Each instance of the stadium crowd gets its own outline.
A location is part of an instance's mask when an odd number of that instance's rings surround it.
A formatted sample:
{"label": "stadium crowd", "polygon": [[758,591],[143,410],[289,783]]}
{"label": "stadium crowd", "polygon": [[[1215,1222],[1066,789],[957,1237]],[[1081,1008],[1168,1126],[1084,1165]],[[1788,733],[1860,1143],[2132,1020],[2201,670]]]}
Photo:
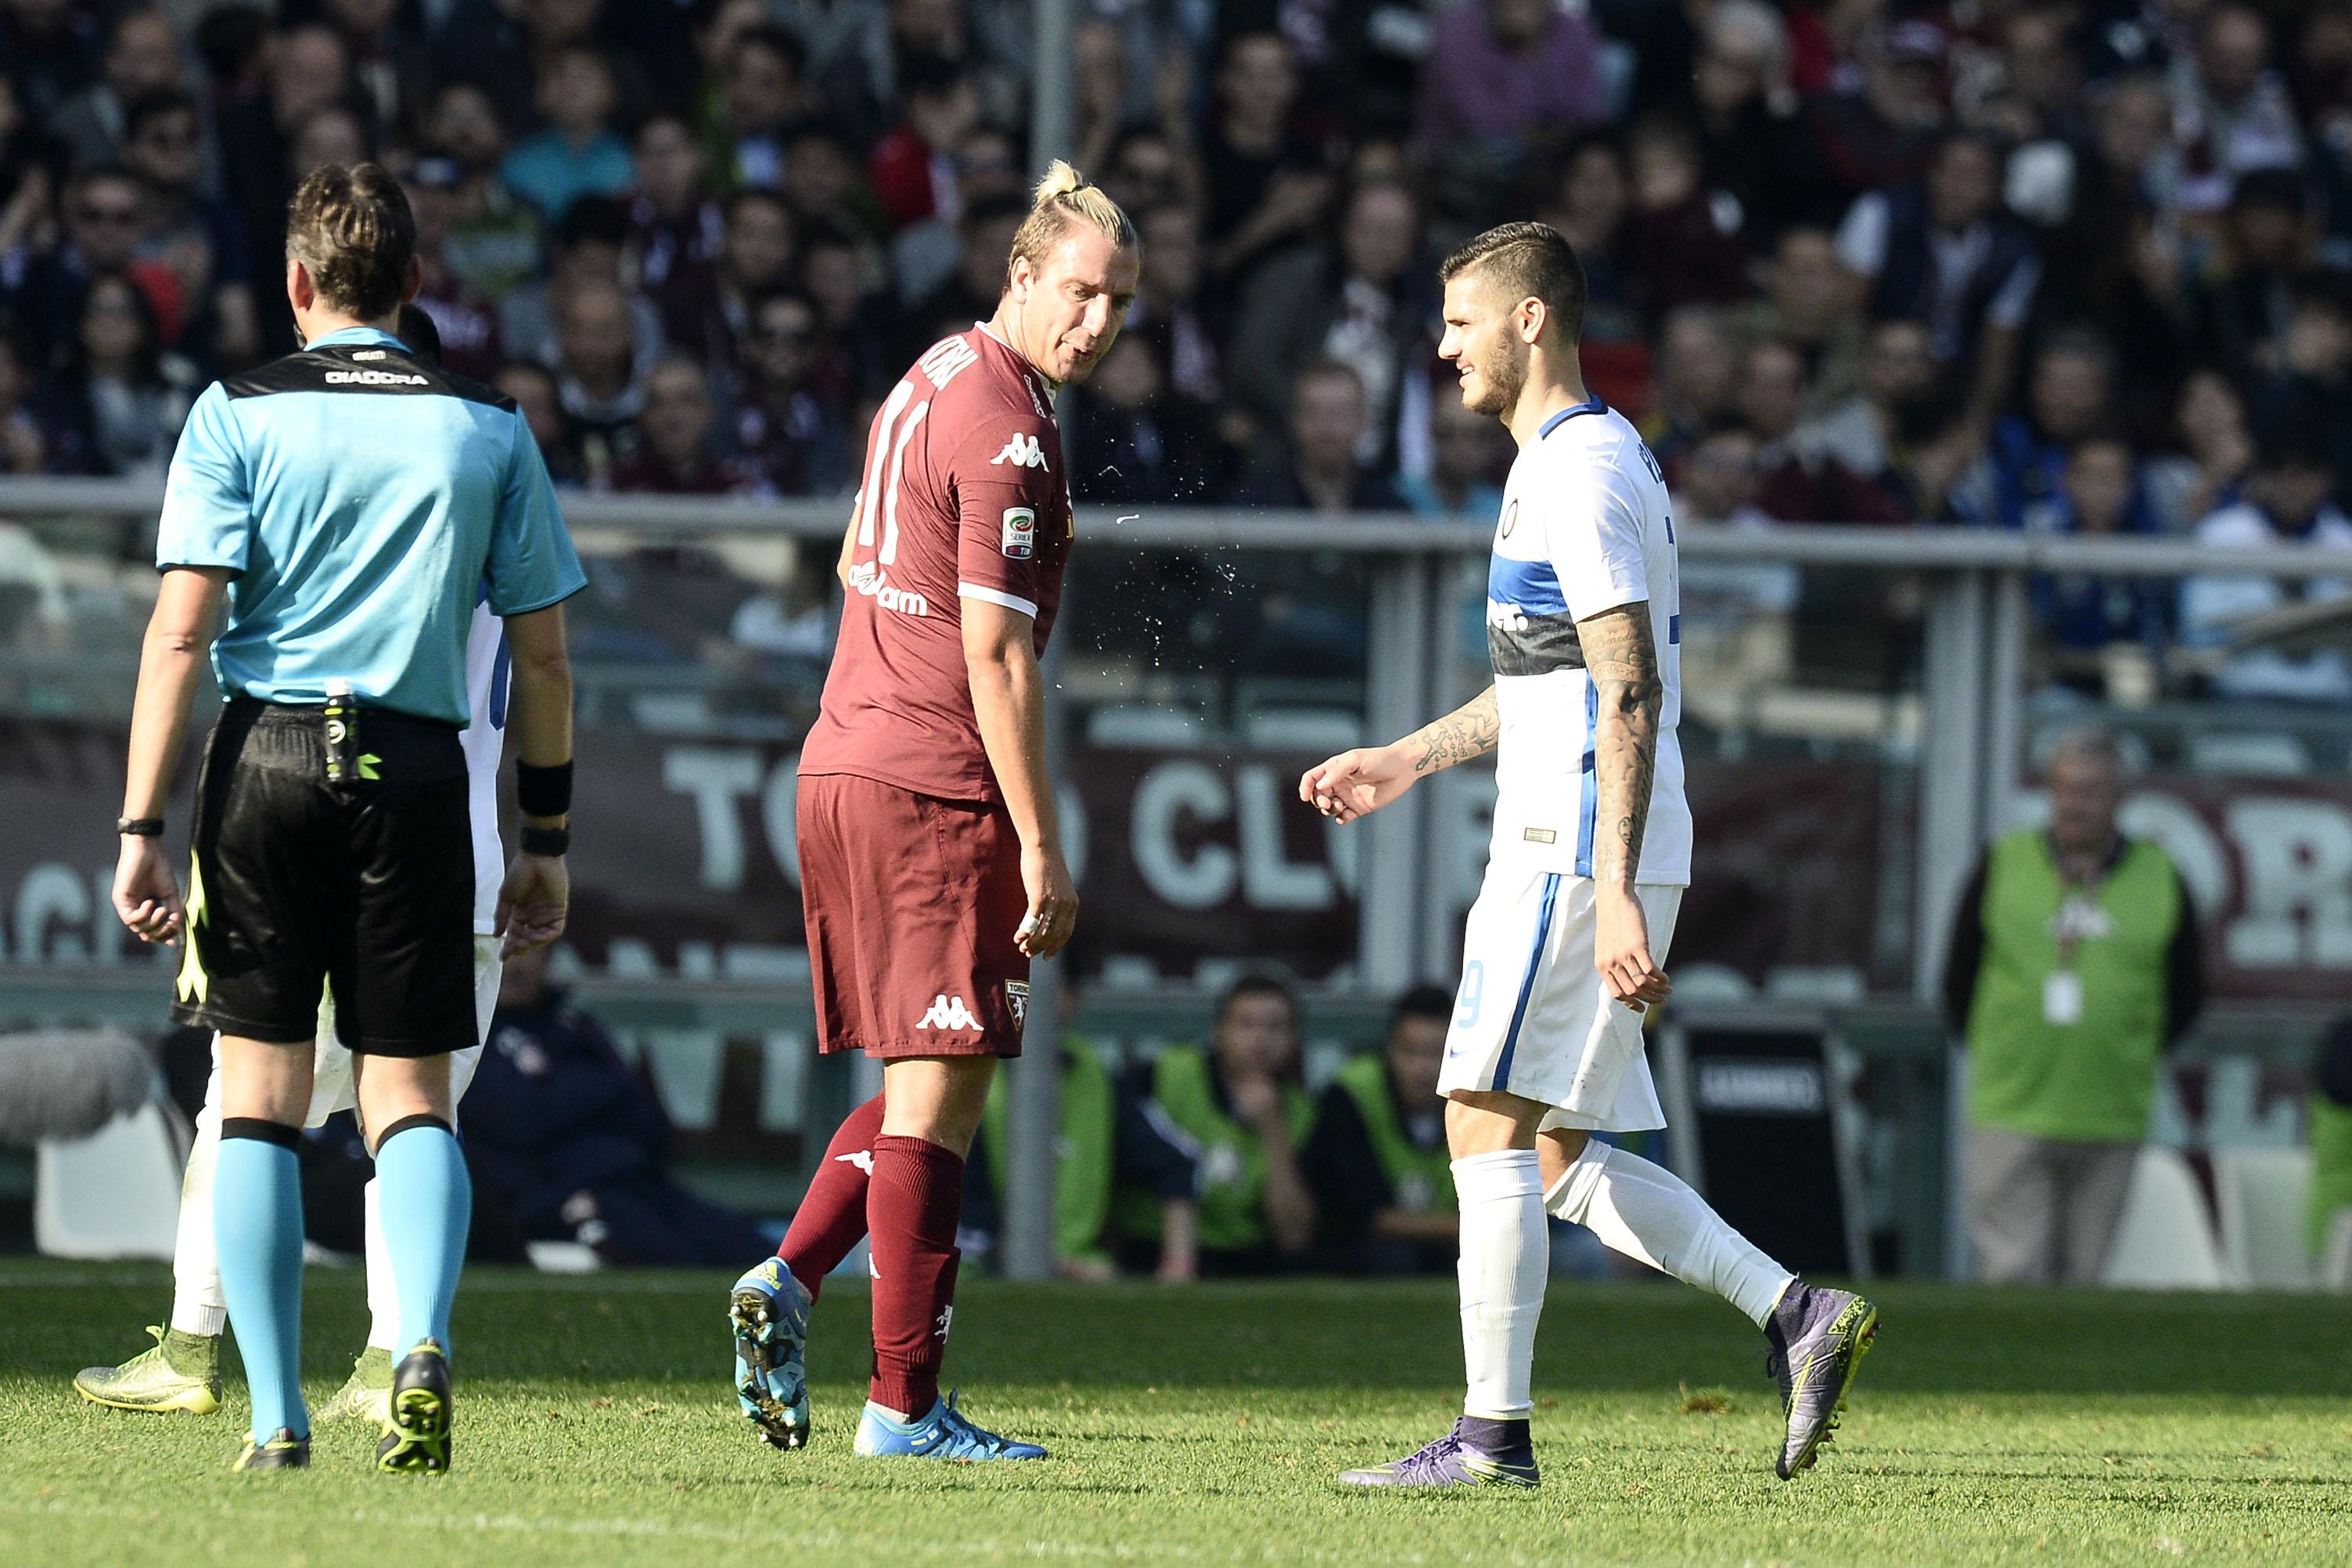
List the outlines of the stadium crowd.
{"label": "stadium crowd", "polygon": [[[1498,217],[1540,215],[1574,240],[1591,279],[1583,364],[1596,392],[1639,418],[1691,518],[1746,524],[1902,522],[2352,543],[2352,4],[2263,10],[2227,1],[1688,1],[1077,0],[1076,157],[1139,217],[1147,270],[1126,338],[1065,411],[1078,497],[1476,515],[1495,500],[1509,444],[1441,385],[1432,258]],[[280,5],[0,0],[0,459],[14,473],[158,475],[205,380],[294,347],[277,279],[286,195],[318,163],[378,158],[401,175],[420,221],[427,308],[455,369],[497,384],[524,405],[561,483],[617,491],[833,497],[853,489],[867,416],[898,369],[935,337],[987,314],[1026,197],[1027,9],[997,0],[286,0]],[[2042,582],[2036,605],[2046,637],[2092,689],[2115,675],[2101,648],[2206,639],[2275,587],[2223,578],[2183,592],[2124,580]],[[2352,697],[2352,668],[2267,656],[2223,679],[2238,696]]]}

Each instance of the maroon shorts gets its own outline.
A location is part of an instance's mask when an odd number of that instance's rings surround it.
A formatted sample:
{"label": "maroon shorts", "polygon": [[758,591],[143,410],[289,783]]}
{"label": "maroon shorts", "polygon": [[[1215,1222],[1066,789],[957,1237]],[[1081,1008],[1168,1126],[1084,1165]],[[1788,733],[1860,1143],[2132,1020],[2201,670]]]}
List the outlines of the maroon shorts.
{"label": "maroon shorts", "polygon": [[1003,805],[942,799],[851,774],[819,774],[798,780],[796,833],[820,1051],[860,1050],[874,1058],[1020,1054],[1031,963],[1013,941],[1028,909],[1018,837]]}

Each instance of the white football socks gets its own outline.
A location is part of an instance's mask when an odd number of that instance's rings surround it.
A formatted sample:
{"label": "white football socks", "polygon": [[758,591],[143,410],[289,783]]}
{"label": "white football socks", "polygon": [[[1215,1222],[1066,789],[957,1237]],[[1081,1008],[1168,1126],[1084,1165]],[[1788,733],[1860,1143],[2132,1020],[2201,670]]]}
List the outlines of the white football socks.
{"label": "white football socks", "polygon": [[1722,1220],[1694,1190],[1664,1167],[1592,1139],[1544,1198],[1549,1213],[1589,1227],[1606,1247],[1728,1300],[1760,1328],[1794,1277]]}
{"label": "white football socks", "polygon": [[214,1184],[219,1149],[220,1112],[216,1098],[209,1098],[196,1118],[195,1131],[184,1173],[183,1196],[178,1216],[173,1256],[174,1294],[170,1327],[184,1333],[217,1337],[225,1331],[226,1321],[226,1299],[220,1278],[214,1219]]}
{"label": "white football socks", "polygon": [[372,1177],[363,1187],[366,1292],[372,1319],[366,1346],[389,1351],[395,1345],[399,1317],[399,1306],[392,1266],[381,1220],[379,1182]]}
{"label": "white football socks", "polygon": [[1524,1420],[1531,1415],[1531,1364],[1549,1267],[1549,1246],[1538,1154],[1532,1150],[1505,1150],[1452,1161],[1460,1217],[1459,1286],[1467,1386],[1465,1415],[1490,1419]]}

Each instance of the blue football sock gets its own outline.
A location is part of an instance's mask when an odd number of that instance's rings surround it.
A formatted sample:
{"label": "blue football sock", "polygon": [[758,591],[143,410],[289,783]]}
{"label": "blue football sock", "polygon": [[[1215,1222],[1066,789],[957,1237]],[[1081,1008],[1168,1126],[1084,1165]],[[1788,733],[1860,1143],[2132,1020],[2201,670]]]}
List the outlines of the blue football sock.
{"label": "blue football sock", "polygon": [[247,1369],[255,1442],[266,1442],[281,1427],[305,1438],[310,1427],[299,1384],[300,1304],[303,1265],[303,1216],[295,1129],[264,1120],[225,1118],[215,1178],[214,1204],[218,1264],[232,1329]]}
{"label": "blue football sock", "polygon": [[458,1142],[448,1127],[436,1117],[412,1117],[394,1123],[381,1140],[375,1155],[382,1229],[398,1298],[399,1333],[392,1349],[395,1363],[428,1338],[448,1351],[449,1319],[468,1237],[471,1206],[470,1181]]}

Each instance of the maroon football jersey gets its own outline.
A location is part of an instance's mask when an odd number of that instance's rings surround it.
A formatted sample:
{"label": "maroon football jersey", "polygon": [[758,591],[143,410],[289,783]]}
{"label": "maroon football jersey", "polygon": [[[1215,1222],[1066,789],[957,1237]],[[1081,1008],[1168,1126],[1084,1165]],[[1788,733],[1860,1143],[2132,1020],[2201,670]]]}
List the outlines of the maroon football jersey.
{"label": "maroon football jersey", "polygon": [[961,639],[961,604],[968,597],[1013,608],[1034,617],[1036,650],[1042,658],[1057,610],[1072,540],[1072,516],[1062,448],[1045,377],[982,325],[927,350],[891,393],[871,427],[858,502],[849,590],[818,720],[803,743],[802,774],[854,773],[950,800],[1001,799],[976,722]]}

